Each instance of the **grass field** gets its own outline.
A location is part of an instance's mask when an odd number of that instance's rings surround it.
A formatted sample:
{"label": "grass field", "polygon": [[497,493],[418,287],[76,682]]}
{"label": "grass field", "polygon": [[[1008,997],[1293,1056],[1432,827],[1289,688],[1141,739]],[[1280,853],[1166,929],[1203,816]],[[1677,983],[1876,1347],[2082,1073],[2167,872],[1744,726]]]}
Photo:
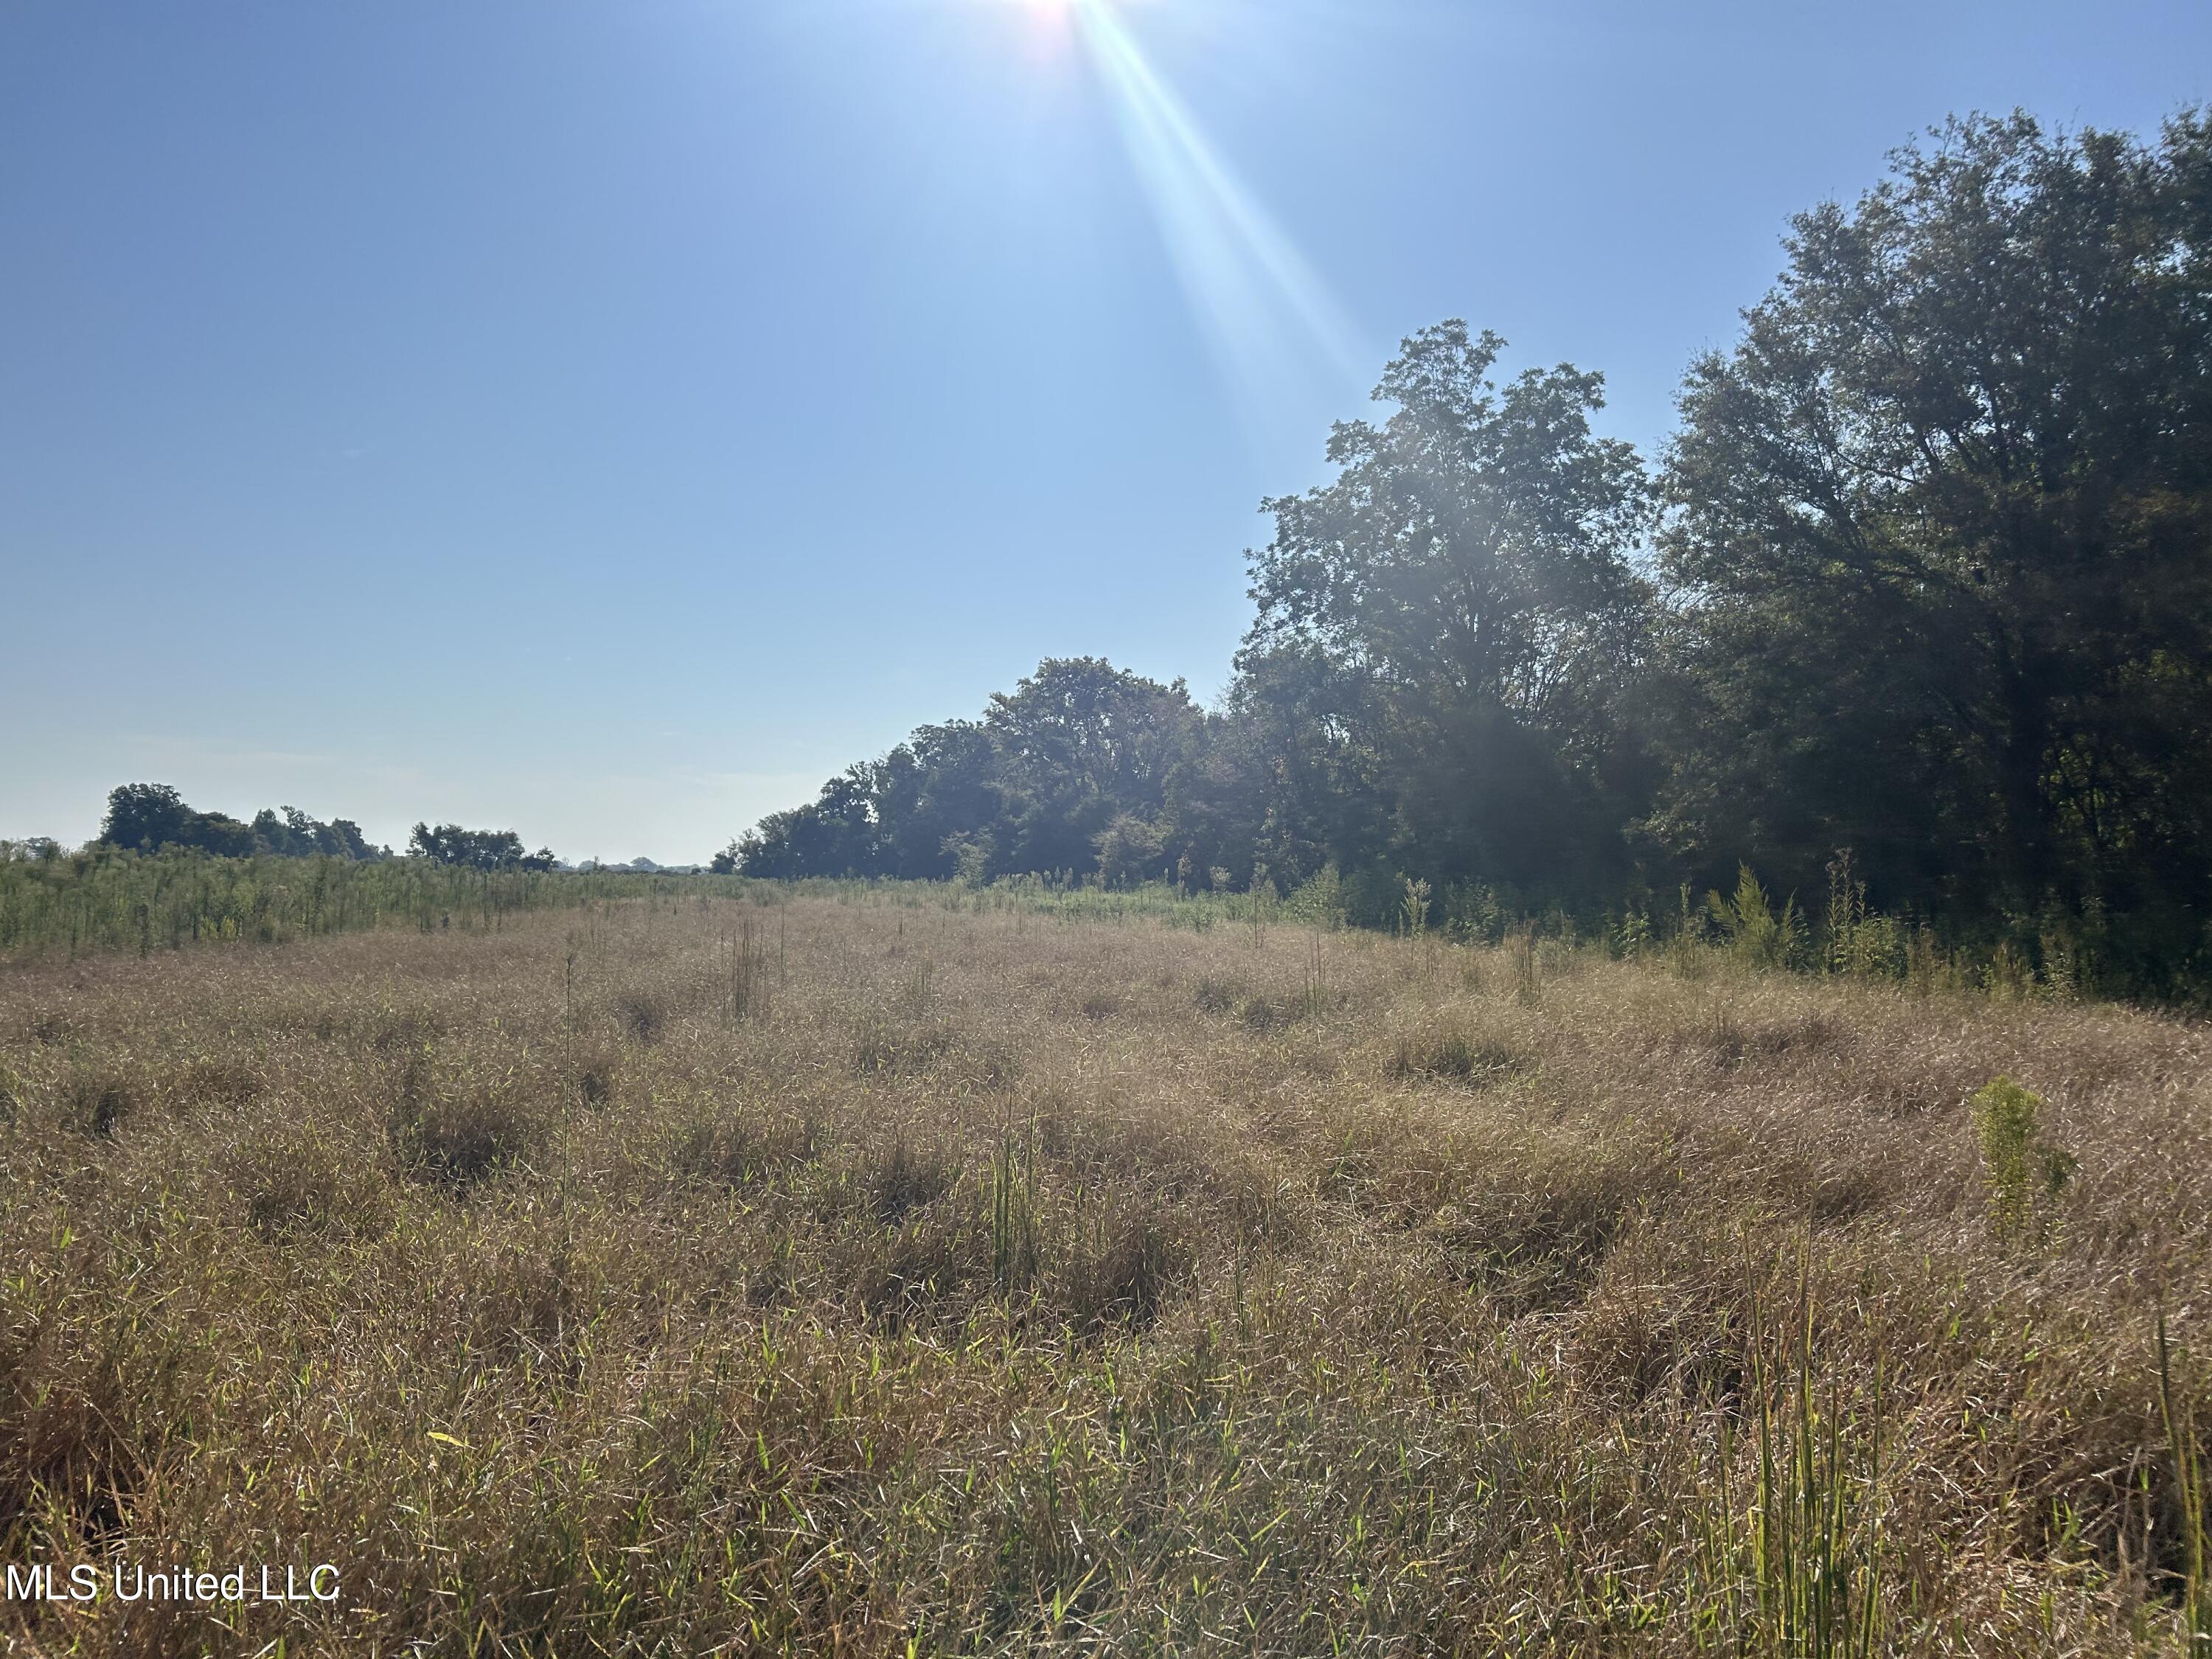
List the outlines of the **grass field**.
{"label": "grass field", "polygon": [[0,1559],[15,1565],[339,1569],[331,1602],[0,1604],[16,1651],[47,1653],[834,1654],[2178,1653],[2211,1621],[2198,1428],[2212,1417],[2212,1065],[2203,1026],[2118,1009],[1748,974],[1695,950],[1637,963],[1547,943],[1495,951],[1292,927],[973,911],[894,889],[790,901],[666,897],[504,916],[499,931],[391,931],[23,964],[0,973]]}

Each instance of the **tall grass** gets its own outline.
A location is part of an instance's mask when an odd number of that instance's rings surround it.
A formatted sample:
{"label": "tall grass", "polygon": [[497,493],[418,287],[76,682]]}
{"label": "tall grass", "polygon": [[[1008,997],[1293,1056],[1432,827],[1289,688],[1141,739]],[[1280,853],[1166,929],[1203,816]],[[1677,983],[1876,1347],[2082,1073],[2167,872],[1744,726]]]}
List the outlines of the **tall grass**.
{"label": "tall grass", "polygon": [[1751,1382],[1755,1402],[1757,1471],[1752,1536],[1760,1646],[1769,1653],[1807,1659],[1863,1659],[1883,1650],[1881,1598],[1879,1436],[1881,1419],[1881,1378],[1877,1367],[1863,1469],[1853,1467],[1852,1453],[1861,1426],[1848,1419],[1838,1382],[1832,1380],[1823,1397],[1817,1366],[1809,1261],[1802,1266],[1796,1313],[1771,1341],[1753,1284],[1750,1295],[1752,1315]]}
{"label": "tall grass", "polygon": [[745,885],[737,879],[607,872],[474,871],[412,859],[365,863],[327,857],[228,859],[176,848],[153,854],[100,848],[76,854],[0,860],[0,961],[129,951],[143,955],[205,943],[278,942],[396,926],[423,930],[496,931],[512,916],[543,908],[573,908],[603,900],[735,893]]}
{"label": "tall grass", "polygon": [[[27,1653],[825,1654],[2179,1654],[2204,1621],[2201,1384],[2186,1368],[2212,1304],[2212,1071],[2197,1025],[2132,1011],[1757,971],[1720,956],[1697,978],[1549,936],[1490,950],[1300,926],[1206,927],[933,889],[690,886],[663,896],[501,916],[495,928],[384,927],[259,951],[132,951],[15,966],[0,988],[0,1560],[338,1562],[347,1592],[335,1607],[0,1607],[0,1634]],[[2015,1148],[2033,1185],[2056,1146],[2079,1160],[2045,1228],[1991,1225]],[[2033,1093],[1989,1151],[1972,1102],[1998,1075]]]}
{"label": "tall grass", "polygon": [[2212,1507],[2209,1507],[2201,1449],[2185,1385],[2177,1376],[2166,1310],[2160,1308],[2156,1328],[2158,1394],[2160,1413],[2172,1462],[2175,1508],[2180,1543],[2180,1595],[2184,1625],[2191,1653],[2212,1652]]}

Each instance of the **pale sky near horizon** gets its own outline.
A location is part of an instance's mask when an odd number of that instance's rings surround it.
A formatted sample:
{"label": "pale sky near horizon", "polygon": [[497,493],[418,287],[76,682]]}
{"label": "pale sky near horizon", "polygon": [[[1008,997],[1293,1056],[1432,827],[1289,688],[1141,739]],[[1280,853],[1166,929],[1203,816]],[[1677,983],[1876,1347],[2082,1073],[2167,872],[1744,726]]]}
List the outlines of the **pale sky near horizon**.
{"label": "pale sky near horizon", "polygon": [[516,830],[571,858],[696,860],[921,722],[974,714],[1046,655],[1091,654],[1214,695],[1249,617],[1242,550],[1267,538],[1259,499],[1316,482],[1329,422],[1352,415],[1400,337],[1449,315],[1508,337],[1507,368],[1569,360],[1608,376],[1607,429],[1656,451],[1684,367],[1773,281],[1788,215],[1875,183],[1887,150],[1952,112],[2024,106],[2051,124],[2137,129],[2212,95],[2212,7],[2198,3],[1553,4],[1441,0],[342,0],[0,1],[0,837],[89,838],[112,785],[166,781],[209,811],[291,804],[398,844],[416,817]]}

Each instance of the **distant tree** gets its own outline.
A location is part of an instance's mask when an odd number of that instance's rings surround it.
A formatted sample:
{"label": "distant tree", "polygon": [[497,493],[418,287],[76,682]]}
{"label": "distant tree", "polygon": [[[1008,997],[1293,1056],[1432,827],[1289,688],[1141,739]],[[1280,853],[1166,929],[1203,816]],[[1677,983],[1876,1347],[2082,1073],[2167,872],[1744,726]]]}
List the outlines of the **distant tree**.
{"label": "distant tree", "polygon": [[195,815],[174,787],[161,784],[131,784],[112,790],[100,840],[114,846],[151,852],[166,844],[186,845],[187,834]]}
{"label": "distant tree", "polygon": [[996,823],[1005,805],[1000,784],[999,755],[988,731],[980,723],[959,720],[921,727],[872,768],[870,780],[878,872],[908,878],[946,878],[955,872],[956,848]]}
{"label": "distant tree", "polygon": [[301,856],[311,854],[319,850],[311,832],[302,838],[291,821],[295,809],[285,808],[285,817],[280,819],[273,811],[264,808],[258,813],[250,825],[258,851],[278,856]]}
{"label": "distant tree", "polygon": [[549,848],[528,856],[519,836],[513,830],[471,830],[456,824],[429,825],[418,822],[411,830],[409,854],[441,863],[482,870],[553,867],[554,857]]}
{"label": "distant tree", "polygon": [[368,862],[389,856],[388,849],[374,847],[367,842],[359,825],[353,821],[341,818],[333,820],[319,827],[317,839],[321,849],[330,855]]}
{"label": "distant tree", "polygon": [[195,813],[187,827],[187,844],[217,856],[237,858],[251,857],[258,848],[252,825],[220,813]]}
{"label": "distant tree", "polygon": [[386,851],[368,846],[356,824],[346,819],[323,825],[297,808],[263,809],[247,823],[222,814],[198,812],[185,803],[177,789],[167,785],[133,784],[112,791],[100,841],[106,844],[149,852],[170,844],[232,858],[261,854],[301,858],[321,855],[362,860],[389,856]]}
{"label": "distant tree", "polygon": [[710,872],[718,875],[733,874],[738,870],[741,850],[738,843],[733,841],[729,846],[714,854],[709,865]]}
{"label": "distant tree", "polygon": [[1787,884],[1810,887],[1833,848],[1850,845],[1890,899],[1984,914],[2131,909],[2170,936],[2153,949],[2170,956],[2202,933],[2212,857],[2212,127],[2200,113],[2172,122],[2155,145],[2100,131],[2054,137],[2026,116],[1953,121],[1929,144],[1898,152],[1891,177],[1850,209],[1832,203],[1796,219],[1782,283],[1747,314],[1741,342],[1692,368],[1668,473],[1663,557],[1679,614],[1670,697],[1672,772],[1659,823],[1679,848],[1717,872],[1745,857]]}
{"label": "distant tree", "polygon": [[811,805],[769,815],[738,842],[730,856],[741,872],[763,878],[871,876],[980,880],[1011,872],[1092,872],[1097,866],[1097,837],[1121,815],[1152,822],[1164,808],[1168,778],[1182,758],[1201,719],[1182,684],[1162,685],[1091,658],[1044,662],[1012,693],[994,696],[984,720],[921,727],[878,763],[854,766],[828,782]]}
{"label": "distant tree", "polygon": [[1167,686],[1114,667],[1103,659],[1048,659],[1012,693],[994,695],[983,723],[998,755],[998,788],[1004,800],[1001,856],[1012,870],[1090,872],[1097,866],[1098,837],[1118,816],[1157,818],[1165,804],[1168,779],[1191,742],[1201,718],[1181,680]]}

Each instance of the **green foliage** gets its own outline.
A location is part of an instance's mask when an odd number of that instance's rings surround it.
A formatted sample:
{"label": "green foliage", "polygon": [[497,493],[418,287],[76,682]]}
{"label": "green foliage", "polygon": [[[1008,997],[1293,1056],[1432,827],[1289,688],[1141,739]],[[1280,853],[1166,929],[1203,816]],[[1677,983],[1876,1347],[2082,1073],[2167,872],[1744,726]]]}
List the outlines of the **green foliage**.
{"label": "green foliage", "polygon": [[1165,834],[1160,823],[1125,812],[1118,814],[1095,839],[1097,873],[1101,883],[1110,888],[1125,888],[1141,884],[1147,880],[1164,878],[1169,872],[1164,856]]}
{"label": "green foliage", "polygon": [[[1766,1332],[1755,1285],[1752,1288],[1751,1382],[1756,1407],[1757,1471],[1751,1540],[1759,1616],[1755,1625],[1765,1652],[1793,1659],[1859,1659],[1886,1650],[1881,1644],[1878,1449],[1852,1445],[1859,1425],[1850,1421],[1833,1380],[1823,1401],[1815,1364],[1809,1260],[1802,1263],[1796,1316],[1778,1334]],[[1872,1419],[1879,1430],[1881,1407],[1878,1377]]]}
{"label": "green foliage", "polygon": [[1345,927],[1347,918],[1342,882],[1334,865],[1326,866],[1293,889],[1281,902],[1280,913],[1285,921],[1320,929],[1333,930]]}
{"label": "green foliage", "polygon": [[1990,1231],[2001,1242],[2045,1242],[2055,1229],[2055,1207],[2079,1167],[2073,1155],[2038,1140],[2040,1097],[2009,1077],[1999,1076],[1974,1094],[1969,1105],[1983,1162]]}
{"label": "green foliage", "polygon": [[1778,911],[1748,865],[1740,866],[1737,887],[1727,898],[1717,892],[1707,895],[1707,915],[1723,937],[1731,955],[1747,965],[1762,968],[1784,968],[1800,965],[1806,950],[1806,929],[1793,897],[1785,900]]}
{"label": "green foliage", "polygon": [[1403,878],[1403,892],[1399,908],[1399,930],[1404,937],[1417,939],[1425,936],[1427,931],[1431,896],[1431,884],[1408,877]]}
{"label": "green foliage", "polygon": [[512,830],[469,830],[457,824],[428,825],[419,822],[413,826],[409,848],[410,854],[444,864],[484,871],[510,869],[548,871],[555,867],[556,859],[550,848],[527,854],[519,835]]}
{"label": "green foliage", "polygon": [[2094,130],[2058,136],[2018,115],[1954,121],[1855,204],[1825,204],[1795,220],[1783,283],[1747,316],[1741,343],[1692,367],[1665,487],[1674,507],[1661,544],[1679,624],[1656,702],[1666,768],[1655,825],[1678,852],[1701,862],[1752,854],[1785,881],[1811,884],[1829,848],[1852,845],[1886,883],[1887,901],[1994,933],[2010,915],[2128,912],[2113,940],[2138,985],[2168,986],[2203,952],[2212,903],[2212,568],[2203,555],[2212,513],[2212,410],[2203,398],[2212,321],[2202,301],[2212,247],[2212,127],[2201,114],[2179,118],[2153,143]]}
{"label": "green foliage", "polygon": [[1866,883],[1859,878],[1849,848],[1839,850],[1827,867],[1830,886],[1822,944],[1823,965],[1829,973],[1858,978],[1892,979],[1904,972],[1905,951],[1900,927],[1894,920],[1874,914],[1869,908]]}
{"label": "green foliage", "polygon": [[1498,944],[1509,925],[1516,919],[1505,898],[1492,885],[1477,881],[1450,884],[1444,891],[1445,928],[1456,939],[1483,944]]}
{"label": "green foliage", "polygon": [[855,765],[826,784],[815,803],[769,816],[736,844],[732,861],[743,874],[768,878],[854,876],[985,879],[1002,874],[1097,874],[1112,884],[1133,884],[1172,873],[1162,816],[1172,772],[1191,755],[1205,722],[1181,681],[1166,686],[1087,658],[1046,660],[1012,693],[994,695],[983,720],[923,727],[878,762]]}
{"label": "green foliage", "polygon": [[194,811],[172,785],[130,783],[111,791],[100,842],[107,846],[149,853],[173,846],[231,858],[262,854],[300,858],[320,856],[365,860],[389,857],[389,851],[368,846],[357,824],[342,818],[324,824],[289,805],[279,812],[264,808],[248,825],[222,814]]}
{"label": "green foliage", "polygon": [[[1493,379],[1504,341],[1452,319],[1407,338],[1374,394],[1393,410],[1386,420],[1339,424],[1328,447],[1335,477],[1304,495],[1269,501],[1276,534],[1250,561],[1258,614],[1238,659],[1288,797],[1277,809],[1303,817],[1341,859],[1391,854],[1448,878],[1555,884],[1584,878],[1617,848],[1620,819],[1607,799],[1615,692],[1642,646],[1649,594],[1627,558],[1646,521],[1646,481],[1632,448],[1592,434],[1589,417],[1602,405],[1602,377],[1565,366]],[[1304,785],[1364,798],[1346,809],[1315,799]]]}

